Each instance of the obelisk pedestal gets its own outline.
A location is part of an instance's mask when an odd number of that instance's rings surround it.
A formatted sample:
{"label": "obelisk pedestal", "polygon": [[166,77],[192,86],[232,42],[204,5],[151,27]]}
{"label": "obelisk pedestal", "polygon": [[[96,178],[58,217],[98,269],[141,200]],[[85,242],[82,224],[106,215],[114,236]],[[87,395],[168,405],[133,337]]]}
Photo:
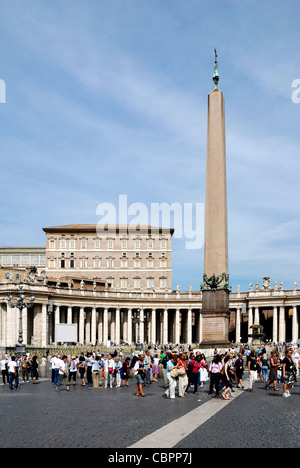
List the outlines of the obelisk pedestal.
{"label": "obelisk pedestal", "polygon": [[229,291],[224,290],[202,290],[202,338],[201,347],[226,347],[229,343],[228,337],[229,335],[229,321],[230,317],[229,306]]}
{"label": "obelisk pedestal", "polygon": [[201,287],[202,291],[202,346],[220,346],[228,344],[230,314],[229,309],[229,292],[230,294],[228,267],[228,233],[227,208],[226,148],[225,135],[225,107],[223,95],[217,86],[219,81],[217,59],[216,53],[215,71],[214,80],[217,87],[208,95],[207,158],[206,189],[205,224],[204,267],[203,283]]}

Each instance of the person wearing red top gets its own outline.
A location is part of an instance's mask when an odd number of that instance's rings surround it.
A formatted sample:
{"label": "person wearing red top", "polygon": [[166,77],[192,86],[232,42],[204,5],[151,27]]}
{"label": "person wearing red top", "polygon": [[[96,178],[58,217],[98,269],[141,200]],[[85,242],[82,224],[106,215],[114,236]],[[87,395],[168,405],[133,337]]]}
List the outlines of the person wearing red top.
{"label": "person wearing red top", "polygon": [[192,371],[192,379],[191,379],[194,385],[194,392],[192,393],[196,394],[197,392],[198,385],[198,381],[200,369],[202,366],[201,359],[201,355],[197,355],[195,359],[191,361]]}

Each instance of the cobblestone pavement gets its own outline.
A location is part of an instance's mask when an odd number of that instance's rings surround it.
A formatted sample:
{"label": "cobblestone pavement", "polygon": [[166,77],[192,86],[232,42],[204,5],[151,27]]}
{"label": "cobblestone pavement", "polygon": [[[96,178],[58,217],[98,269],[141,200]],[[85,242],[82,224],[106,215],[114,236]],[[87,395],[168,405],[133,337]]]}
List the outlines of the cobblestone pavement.
{"label": "cobblestone pavement", "polygon": [[278,384],[281,392],[267,391],[262,383],[258,382],[254,386],[254,393],[246,391],[236,400],[210,419],[197,430],[177,444],[174,448],[193,447],[197,448],[204,447],[219,448],[223,447],[232,448],[300,448],[300,383],[297,383],[291,391],[291,397],[286,399],[282,397],[282,385]]}
{"label": "cobblestone pavement", "polygon": [[[28,383],[22,384],[19,390],[10,391],[7,386],[0,385],[0,396],[2,403],[0,410],[1,424],[0,447],[64,448],[68,447],[81,448],[126,448],[160,428],[192,411],[210,400],[207,383],[197,396],[190,393],[185,399],[168,400],[163,396],[164,392],[162,380],[145,389],[147,398],[135,397],[135,381],[131,379],[129,388],[100,388],[96,390],[89,387],[83,388],[79,383],[68,392],[63,386],[58,393],[48,379],[35,385]],[[299,403],[300,387],[299,383],[292,391],[292,397],[284,400],[281,393],[275,394],[272,390],[268,393],[261,383],[257,383],[253,394],[246,391],[178,444],[177,448],[210,447],[300,447],[299,425],[300,415]]]}

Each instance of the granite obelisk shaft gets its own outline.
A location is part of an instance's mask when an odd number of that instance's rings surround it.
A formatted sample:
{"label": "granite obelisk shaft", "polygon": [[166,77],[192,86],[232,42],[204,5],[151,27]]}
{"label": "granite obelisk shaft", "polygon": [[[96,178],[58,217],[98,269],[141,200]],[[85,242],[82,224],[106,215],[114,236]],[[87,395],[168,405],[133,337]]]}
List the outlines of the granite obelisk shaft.
{"label": "granite obelisk shaft", "polygon": [[204,282],[202,286],[202,317],[201,321],[202,337],[202,346],[224,346],[228,344],[230,314],[229,309],[228,240],[227,201],[226,151],[225,130],[225,107],[223,94],[217,87],[208,96],[207,158],[206,189],[205,224],[204,269]]}
{"label": "granite obelisk shaft", "polygon": [[206,181],[205,231],[204,272],[207,276],[218,275],[225,273],[228,275],[228,234],[227,211],[227,189],[226,166],[225,116],[225,105],[222,92],[217,88],[208,96],[208,117],[207,140],[207,158]]}

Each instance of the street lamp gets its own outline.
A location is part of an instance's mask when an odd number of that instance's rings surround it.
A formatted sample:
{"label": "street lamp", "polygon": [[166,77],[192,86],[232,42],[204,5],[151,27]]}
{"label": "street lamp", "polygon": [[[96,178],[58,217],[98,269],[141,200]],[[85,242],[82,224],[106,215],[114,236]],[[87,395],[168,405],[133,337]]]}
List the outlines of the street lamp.
{"label": "street lamp", "polygon": [[24,308],[30,309],[29,308],[33,307],[33,303],[36,298],[32,292],[29,297],[29,302],[25,302],[25,295],[23,291],[23,285],[19,285],[20,292],[16,301],[17,302],[13,302],[13,297],[11,293],[8,293],[7,298],[8,306],[12,308],[18,308],[20,312],[19,317],[19,332],[18,343],[16,346],[16,355],[21,355],[25,353],[25,344],[23,344],[23,320],[22,313]]}
{"label": "street lamp", "polygon": [[140,342],[140,324],[145,322],[141,320],[140,315],[141,310],[139,309],[137,309],[133,314],[132,319],[133,323],[138,325],[138,332],[136,344],[136,350],[142,351],[142,345]]}

